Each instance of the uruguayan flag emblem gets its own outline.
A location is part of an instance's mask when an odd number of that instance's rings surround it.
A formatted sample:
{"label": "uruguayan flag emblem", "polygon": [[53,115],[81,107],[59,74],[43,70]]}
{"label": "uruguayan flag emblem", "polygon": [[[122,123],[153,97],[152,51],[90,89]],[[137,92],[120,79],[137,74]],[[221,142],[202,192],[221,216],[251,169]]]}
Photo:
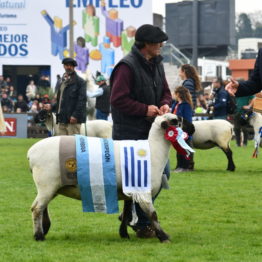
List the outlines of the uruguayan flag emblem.
{"label": "uruguayan flag emblem", "polygon": [[120,144],[121,168],[123,192],[129,196],[134,196],[135,193],[143,194],[144,193],[151,193],[151,167],[150,150],[148,140],[139,140],[135,141],[129,140],[125,140],[120,142],[119,140]]}

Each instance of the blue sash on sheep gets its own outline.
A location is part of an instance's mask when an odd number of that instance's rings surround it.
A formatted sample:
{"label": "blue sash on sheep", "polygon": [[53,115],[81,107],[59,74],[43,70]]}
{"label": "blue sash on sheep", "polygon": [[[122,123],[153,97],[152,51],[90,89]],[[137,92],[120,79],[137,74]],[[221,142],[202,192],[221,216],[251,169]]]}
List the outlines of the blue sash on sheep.
{"label": "blue sash on sheep", "polygon": [[83,209],[84,212],[101,212],[110,214],[119,212],[118,211],[117,182],[116,181],[115,166],[113,142],[112,139],[105,139],[90,137],[85,137],[80,135],[76,135],[76,148],[77,170],[77,178],[80,189]]}

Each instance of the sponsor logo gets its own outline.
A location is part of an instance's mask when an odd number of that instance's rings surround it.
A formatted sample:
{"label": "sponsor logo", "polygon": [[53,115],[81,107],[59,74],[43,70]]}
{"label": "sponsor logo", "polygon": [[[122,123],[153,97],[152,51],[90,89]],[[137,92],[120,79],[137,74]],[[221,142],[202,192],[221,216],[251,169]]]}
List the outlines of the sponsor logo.
{"label": "sponsor logo", "polygon": [[0,0],[0,9],[24,9],[26,7],[25,0]]}
{"label": "sponsor logo", "polygon": [[16,118],[5,118],[6,129],[5,136],[16,136],[17,130],[17,122]]}

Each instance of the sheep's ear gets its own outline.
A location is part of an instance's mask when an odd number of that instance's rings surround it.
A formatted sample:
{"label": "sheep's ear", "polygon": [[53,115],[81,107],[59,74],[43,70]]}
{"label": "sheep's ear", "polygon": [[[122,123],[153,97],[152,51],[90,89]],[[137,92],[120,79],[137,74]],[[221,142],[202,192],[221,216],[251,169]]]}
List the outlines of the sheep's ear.
{"label": "sheep's ear", "polygon": [[177,116],[177,120],[179,125],[181,126],[183,122],[183,118],[179,116]]}
{"label": "sheep's ear", "polygon": [[183,123],[182,130],[187,133],[188,133],[189,136],[193,135],[194,131],[195,133],[195,129],[194,125],[185,119],[183,119]]}
{"label": "sheep's ear", "polygon": [[167,121],[163,121],[161,124],[161,128],[165,129],[169,128],[167,127],[169,126]]}

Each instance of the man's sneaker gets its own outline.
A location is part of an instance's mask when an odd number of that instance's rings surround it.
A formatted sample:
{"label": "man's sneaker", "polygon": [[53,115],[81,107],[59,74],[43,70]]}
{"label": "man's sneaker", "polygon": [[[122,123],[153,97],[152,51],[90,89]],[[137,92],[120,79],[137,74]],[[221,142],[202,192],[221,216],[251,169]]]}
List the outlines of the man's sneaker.
{"label": "man's sneaker", "polygon": [[173,172],[178,173],[182,172],[183,169],[181,168],[175,168],[177,169],[173,170]]}
{"label": "man's sneaker", "polygon": [[147,226],[142,228],[138,228],[136,232],[136,236],[139,238],[152,238],[156,237],[155,231],[152,227],[151,225],[149,226]]}

